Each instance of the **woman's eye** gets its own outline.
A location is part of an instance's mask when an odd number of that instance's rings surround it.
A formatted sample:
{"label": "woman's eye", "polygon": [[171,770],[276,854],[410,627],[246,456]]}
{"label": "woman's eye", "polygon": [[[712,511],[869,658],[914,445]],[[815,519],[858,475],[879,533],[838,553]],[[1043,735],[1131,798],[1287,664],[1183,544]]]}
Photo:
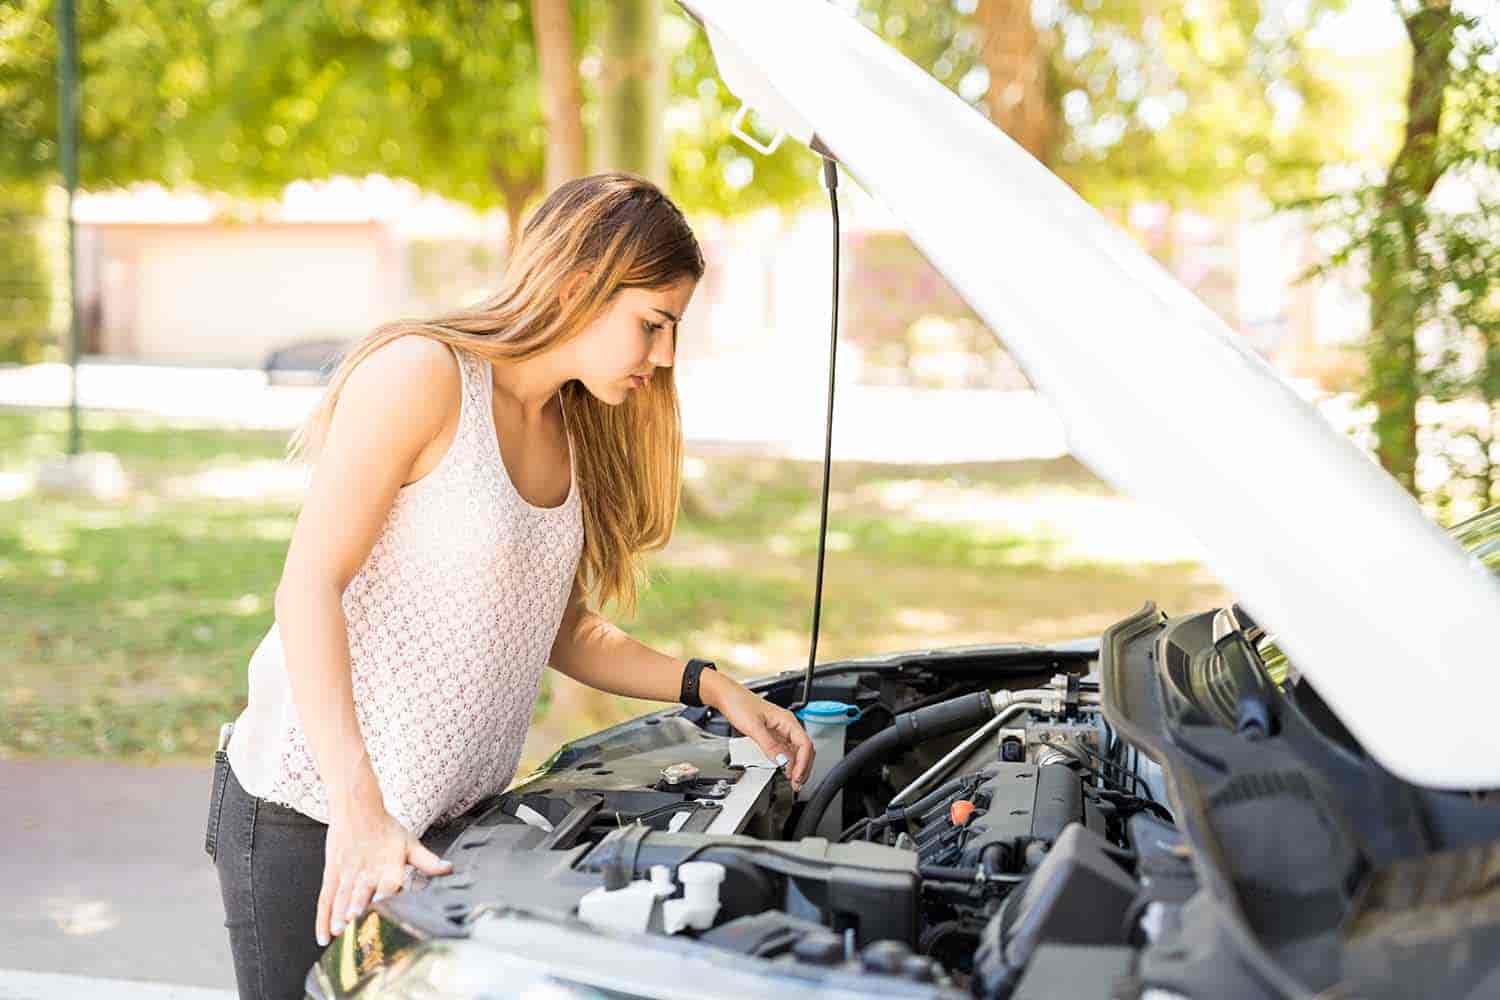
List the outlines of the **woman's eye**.
{"label": "woman's eye", "polygon": [[660,328],[661,324],[648,321],[642,321],[643,328],[648,334],[653,333]]}

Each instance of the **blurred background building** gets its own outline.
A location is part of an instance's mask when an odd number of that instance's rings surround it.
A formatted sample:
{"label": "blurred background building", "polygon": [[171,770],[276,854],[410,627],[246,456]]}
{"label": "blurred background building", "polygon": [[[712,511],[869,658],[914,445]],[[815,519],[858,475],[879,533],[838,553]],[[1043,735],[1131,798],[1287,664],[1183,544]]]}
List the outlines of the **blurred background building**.
{"label": "blurred background building", "polygon": [[[260,367],[271,352],[302,341],[350,340],[397,316],[433,315],[482,298],[498,283],[508,239],[503,212],[482,214],[399,181],[375,177],[289,184],[283,199],[263,206],[149,186],[79,197],[79,293],[87,316],[84,356],[144,363]],[[1294,283],[1299,270],[1316,260],[1311,235],[1290,216],[1273,216],[1247,195],[1235,216],[1217,218],[1148,201],[1131,205],[1121,220],[1154,255],[1260,352],[1288,373],[1334,390],[1342,379],[1326,348],[1355,341],[1364,322],[1357,274],[1312,285]],[[853,206],[844,220],[846,337],[858,348],[850,359],[862,383],[1016,389],[1025,381],[960,299],[877,204],[862,195],[849,196]],[[783,218],[772,209],[739,220],[699,222],[710,269],[694,300],[681,350],[688,361],[761,354],[768,336],[795,332],[826,307],[827,213],[814,208]]]}

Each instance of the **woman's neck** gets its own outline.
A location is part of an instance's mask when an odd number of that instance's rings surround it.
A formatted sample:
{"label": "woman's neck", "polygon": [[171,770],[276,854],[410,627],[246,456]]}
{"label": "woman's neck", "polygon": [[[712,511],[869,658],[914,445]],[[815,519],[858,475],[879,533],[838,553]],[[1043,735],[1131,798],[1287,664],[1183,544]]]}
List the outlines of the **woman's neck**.
{"label": "woman's neck", "polygon": [[569,377],[553,368],[553,359],[546,354],[519,361],[492,361],[493,383],[495,389],[520,405],[525,420],[540,420],[542,412]]}

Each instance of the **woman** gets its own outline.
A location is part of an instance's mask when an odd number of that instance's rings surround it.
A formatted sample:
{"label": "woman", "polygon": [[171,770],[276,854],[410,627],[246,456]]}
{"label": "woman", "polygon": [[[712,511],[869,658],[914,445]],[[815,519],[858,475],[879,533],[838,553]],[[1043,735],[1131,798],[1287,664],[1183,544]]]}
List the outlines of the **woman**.
{"label": "woman", "polygon": [[514,775],[545,665],[600,690],[636,697],[710,704],[772,757],[785,753],[791,782],[799,787],[811,769],[812,745],[795,717],[698,660],[684,662],[637,642],[589,608],[588,597],[634,609],[639,554],[666,544],[674,525],[680,489],[681,429],[672,368],[677,325],[705,268],[700,249],[680,211],[652,183],[629,173],[605,173],[570,181],[555,189],[524,225],[498,293],[475,307],[429,322],[398,322],[381,327],[355,347],[340,365],[320,406],[292,440],[292,453],[318,458],[275,596],[275,621],[251,658],[249,699],[219,753],[205,844],[218,869],[241,998],[301,997],[303,977],[328,941],[373,900],[452,869],[437,853]]}

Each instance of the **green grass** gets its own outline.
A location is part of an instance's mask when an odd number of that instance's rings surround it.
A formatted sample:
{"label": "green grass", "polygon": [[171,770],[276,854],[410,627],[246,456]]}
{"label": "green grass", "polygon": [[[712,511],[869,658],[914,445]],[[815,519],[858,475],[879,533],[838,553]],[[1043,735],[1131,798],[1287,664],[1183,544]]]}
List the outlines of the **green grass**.
{"label": "green grass", "polygon": [[[222,465],[253,460],[282,458],[288,435],[278,432],[232,431],[188,425],[157,419],[145,419],[123,414],[84,412],[81,419],[85,450],[111,452],[128,462],[131,474],[150,480],[171,472],[189,471],[208,465]],[[0,467],[16,467],[61,453],[66,443],[67,411],[53,410],[27,412],[0,409]]]}
{"label": "green grass", "polygon": [[[90,413],[84,425],[86,450],[113,450],[144,488],[120,505],[26,498],[0,504],[0,633],[8,637],[0,651],[0,752],[126,756],[189,752],[211,746],[224,715],[244,700],[247,655],[271,621],[270,603],[296,512],[291,505],[162,499],[149,485],[170,475],[280,455],[282,436],[161,427]],[[58,451],[65,438],[62,414],[0,413],[0,471],[14,471]]]}
{"label": "green grass", "polygon": [[[132,479],[132,494],[120,503],[61,501],[28,495],[0,503],[0,734],[0,756],[104,756],[140,760],[207,757],[221,724],[245,705],[247,661],[272,619],[271,601],[298,508],[286,499],[212,500],[183,493],[171,485],[207,469],[239,470],[283,455],[286,435],[189,427],[117,415],[85,414],[85,449],[114,451]],[[835,466],[818,659],[981,641],[1060,639],[1095,634],[1151,597],[1168,610],[1207,606],[1223,598],[1214,581],[1197,566],[1090,562],[1068,555],[1064,540],[980,520],[933,520],[912,515],[912,504],[935,497],[960,502],[1067,495],[1109,498],[1108,490],[1073,461],[934,467],[852,464]],[[821,462],[695,457],[689,460],[689,494],[672,545],[649,560],[651,582],[633,619],[618,623],[638,639],[674,655],[705,655],[746,676],[805,664],[811,615]],[[596,693],[565,692],[570,682],[550,674],[526,756],[532,763],[559,742],[650,706]],[[0,474],[21,472],[62,451],[65,414],[0,411]]]}

